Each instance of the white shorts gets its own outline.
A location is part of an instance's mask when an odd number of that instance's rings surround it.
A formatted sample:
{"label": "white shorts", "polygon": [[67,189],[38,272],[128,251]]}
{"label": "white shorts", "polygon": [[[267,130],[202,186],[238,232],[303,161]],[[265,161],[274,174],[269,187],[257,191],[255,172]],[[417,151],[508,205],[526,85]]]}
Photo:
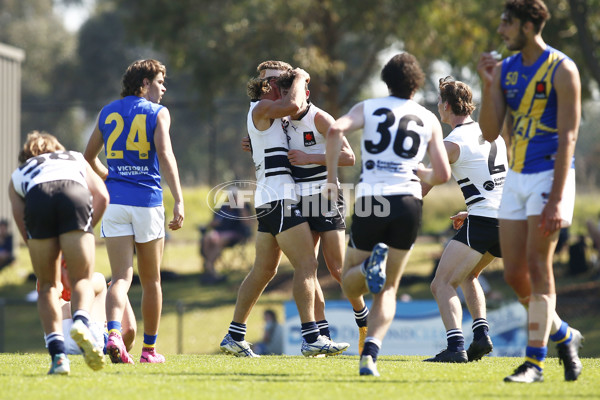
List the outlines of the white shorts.
{"label": "white shorts", "polygon": [[163,206],[151,207],[142,207],[114,204],[109,204],[103,216],[101,227],[101,237],[110,237],[133,236],[136,243],[145,243],[165,236],[165,218]]}
{"label": "white shorts", "polygon": [[[522,174],[509,170],[505,180],[499,212],[498,219],[515,220],[525,220],[530,216],[541,215],[543,209],[545,205],[552,186],[554,173],[553,170],[530,174]],[[562,198],[560,211],[563,222],[563,227],[570,226],[573,216],[575,197],[575,170],[571,168],[568,174]]]}

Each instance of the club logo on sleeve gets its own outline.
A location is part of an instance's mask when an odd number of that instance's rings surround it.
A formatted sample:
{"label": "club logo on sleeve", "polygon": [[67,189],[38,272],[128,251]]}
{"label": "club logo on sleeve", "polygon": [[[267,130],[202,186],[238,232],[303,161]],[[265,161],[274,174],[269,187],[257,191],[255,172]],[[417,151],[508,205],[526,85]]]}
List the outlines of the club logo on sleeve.
{"label": "club logo on sleeve", "polygon": [[304,142],[304,146],[306,147],[316,145],[316,142],[315,137],[312,131],[310,132],[304,132],[303,134]]}
{"label": "club logo on sleeve", "polygon": [[545,99],[547,98],[546,87],[546,82],[542,81],[538,81],[537,83],[536,81],[535,92],[535,96],[534,94],[535,99]]}

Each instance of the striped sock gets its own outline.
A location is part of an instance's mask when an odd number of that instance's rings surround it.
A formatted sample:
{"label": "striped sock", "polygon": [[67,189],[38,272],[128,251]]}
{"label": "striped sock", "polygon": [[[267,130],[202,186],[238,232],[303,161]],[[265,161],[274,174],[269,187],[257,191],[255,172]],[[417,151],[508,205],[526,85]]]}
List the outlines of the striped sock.
{"label": "striped sock", "polygon": [[446,332],[448,345],[447,347],[449,351],[455,352],[460,351],[464,351],[464,338],[463,333],[461,329],[451,329]]}
{"label": "striped sock", "polygon": [[363,309],[359,311],[353,310],[354,312],[355,320],[358,327],[366,327],[367,325],[367,319],[369,312],[369,310],[366,305]]}
{"label": "striped sock", "polygon": [[525,357],[526,362],[532,365],[540,371],[542,371],[544,366],[544,361],[546,357],[547,353],[547,347],[537,347],[527,346],[526,351],[526,359]]}
{"label": "striped sock", "polygon": [[479,318],[474,320],[472,325],[473,335],[474,335],[473,340],[476,341],[480,339],[485,336],[488,336],[489,329],[489,325],[486,319],[484,318]]}
{"label": "striped sock", "polygon": [[313,322],[302,323],[301,326],[301,333],[302,337],[306,340],[307,343],[313,343],[317,340],[320,333],[319,329],[315,321],[311,321]]}
{"label": "striped sock", "polygon": [[331,334],[329,328],[328,321],[326,320],[320,320],[322,321],[317,321],[316,323],[320,333],[318,334],[328,337],[330,340],[331,338]]}
{"label": "striped sock", "polygon": [[122,328],[121,323],[120,321],[108,321],[107,324],[107,329],[109,334],[114,333],[118,333],[120,336],[121,334]]}
{"label": "striped sock", "polygon": [[244,341],[247,328],[246,324],[239,323],[232,321],[230,324],[229,330],[228,332],[235,341]]}
{"label": "striped sock", "polygon": [[144,338],[143,347],[148,348],[154,348],[156,343],[157,337],[157,335],[149,335],[144,333]]}
{"label": "striped sock", "polygon": [[64,338],[63,334],[58,332],[53,332],[47,335],[46,335],[45,339],[46,345],[50,354],[52,358],[57,354],[65,353]]}
{"label": "striped sock", "polygon": [[550,341],[551,340],[557,344],[567,344],[571,342],[572,338],[572,334],[571,330],[566,322],[562,321],[562,322],[558,331],[553,334],[549,335]]}
{"label": "striped sock", "polygon": [[366,337],[365,342],[363,350],[361,356],[365,355],[370,355],[375,363],[376,359],[377,360],[378,353],[382,345],[381,341],[373,337]]}
{"label": "striped sock", "polygon": [[87,327],[89,327],[89,323],[90,315],[87,311],[81,309],[76,311],[73,314],[73,321],[81,320]]}

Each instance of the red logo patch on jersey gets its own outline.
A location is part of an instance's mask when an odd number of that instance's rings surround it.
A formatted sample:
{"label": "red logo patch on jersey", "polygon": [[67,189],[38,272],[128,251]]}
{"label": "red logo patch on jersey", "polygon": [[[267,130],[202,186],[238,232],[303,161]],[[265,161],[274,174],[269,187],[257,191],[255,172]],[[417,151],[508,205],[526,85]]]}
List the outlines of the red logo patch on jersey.
{"label": "red logo patch on jersey", "polygon": [[535,89],[535,96],[534,94],[535,99],[545,99],[547,98],[546,89],[546,82],[542,81],[538,81],[536,84]]}
{"label": "red logo patch on jersey", "polygon": [[312,146],[316,144],[316,141],[313,132],[304,132],[303,135],[304,141],[304,145],[305,147],[310,146]]}

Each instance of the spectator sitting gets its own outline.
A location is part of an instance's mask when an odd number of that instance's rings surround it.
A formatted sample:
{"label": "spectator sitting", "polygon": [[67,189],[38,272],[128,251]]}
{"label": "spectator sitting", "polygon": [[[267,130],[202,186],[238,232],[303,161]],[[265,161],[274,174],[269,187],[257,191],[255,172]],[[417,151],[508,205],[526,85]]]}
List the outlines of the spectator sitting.
{"label": "spectator sitting", "polygon": [[220,283],[226,280],[225,276],[216,274],[215,263],[221,254],[224,248],[231,247],[249,238],[251,234],[251,230],[248,224],[248,211],[247,207],[238,207],[225,203],[215,215],[212,221],[208,227],[199,227],[202,234],[200,241],[200,252],[203,259],[204,271],[200,279],[201,283],[206,284]]}
{"label": "spectator sitting", "polygon": [[0,270],[9,265],[14,261],[13,250],[13,239],[12,235],[8,231],[8,221],[3,218],[0,222]]}
{"label": "spectator sitting", "polygon": [[267,309],[264,313],[265,327],[262,341],[256,344],[254,351],[260,355],[277,355],[283,353],[283,327],[278,323],[276,314],[273,310]]}

